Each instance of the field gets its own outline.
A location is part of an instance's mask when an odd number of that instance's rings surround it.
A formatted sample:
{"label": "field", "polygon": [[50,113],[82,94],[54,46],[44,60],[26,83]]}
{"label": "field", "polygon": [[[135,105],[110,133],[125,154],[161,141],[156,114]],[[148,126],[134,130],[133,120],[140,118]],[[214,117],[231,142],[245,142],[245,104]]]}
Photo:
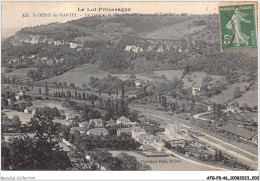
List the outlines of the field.
{"label": "field", "polygon": [[250,113],[246,113],[245,116],[250,119],[252,119],[256,122],[258,122],[258,114],[257,113],[249,112]]}
{"label": "field", "polygon": [[98,66],[98,64],[85,64],[80,66],[79,66],[72,69],[61,75],[52,77],[48,79],[40,81],[43,82],[45,82],[46,81],[50,83],[52,83],[55,81],[59,82],[66,81],[68,85],[73,82],[76,86],[80,87],[84,84],[82,83],[88,83],[91,76],[99,78],[102,78],[108,75],[109,73],[105,71],[100,70]]}
{"label": "field", "polygon": [[60,110],[65,108],[62,107],[62,102],[50,100],[38,100],[31,102],[33,103],[33,107],[39,107],[37,108],[44,107],[48,107],[52,108],[56,107]]}
{"label": "field", "polygon": [[13,71],[9,73],[7,73],[3,74],[7,77],[15,77],[15,76],[19,78],[19,80],[25,79],[29,77],[27,77],[27,73],[30,69],[34,69],[35,71],[35,68],[20,68],[18,69],[13,69]]}
{"label": "field", "polygon": [[[187,75],[182,79],[184,83],[184,86],[187,87],[191,87],[195,84],[199,85],[200,86],[202,82],[202,81],[206,76],[210,76],[212,80],[212,81],[209,82],[212,84],[214,84],[219,81],[221,82],[225,82],[225,77],[223,76],[213,75],[209,75],[206,73],[198,72],[194,72],[192,73],[191,73]],[[190,79],[191,81],[188,80]]]}
{"label": "field", "polygon": [[257,90],[251,90],[249,91],[248,91],[240,97],[235,100],[240,104],[238,105],[243,105],[245,102],[248,106],[253,107],[258,105],[258,94]]}
{"label": "field", "polygon": [[207,26],[202,25],[200,26],[192,27],[188,26],[195,20],[193,19],[189,19],[191,20],[188,20],[181,22],[175,24],[161,29],[149,32],[146,32],[142,37],[150,39],[162,39],[173,40],[177,40],[188,34],[190,34],[203,29]]}
{"label": "field", "polygon": [[[223,90],[221,94],[214,96],[207,100],[206,102],[211,103],[215,103],[213,102],[220,104],[227,103],[229,101],[233,100],[233,95],[234,89],[239,86],[241,91],[245,91],[245,86],[249,86],[249,83],[235,83],[237,84],[233,84],[229,86],[227,90]],[[250,104],[250,101],[254,98],[250,98],[250,100],[244,100],[246,99],[241,99],[243,100],[248,104]],[[255,102],[256,100],[256,104],[257,102],[257,98],[256,98]],[[238,100],[240,99],[236,99],[236,101]],[[246,98],[248,99],[248,97]]]}
{"label": "field", "polygon": [[[181,160],[175,157],[170,156],[166,157],[146,157],[142,155],[132,151],[124,151],[124,153],[126,153],[132,156],[135,156],[139,162],[144,163],[148,165],[152,168],[152,171],[185,171],[200,171],[198,170],[208,171],[213,170],[200,165]],[[114,155],[116,155],[120,153],[122,151],[109,151]]]}
{"label": "field", "polygon": [[154,71],[154,75],[157,76],[161,77],[163,74],[167,79],[172,80],[173,80],[174,77],[181,78],[183,74],[183,70],[162,70],[160,71]]}
{"label": "field", "polygon": [[[90,77],[92,76],[96,78],[102,78],[107,76],[108,75],[116,76],[117,77],[121,78],[125,78],[129,76],[129,74],[110,74],[109,72],[100,70],[98,66],[98,64],[85,64],[80,66],[79,66],[72,69],[68,71],[61,75],[52,77],[48,79],[40,81],[40,82],[44,82],[46,81],[50,83],[52,83],[55,81],[59,82],[66,81],[69,86],[70,83],[74,83],[77,87],[81,87],[83,84],[84,83],[88,84]],[[137,78],[144,80],[152,80],[154,79],[144,76],[140,75],[136,75]]]}
{"label": "field", "polygon": [[30,121],[33,116],[32,114],[27,114],[25,113],[12,110],[3,109],[5,110],[1,111],[7,115],[9,119],[12,119],[14,116],[15,115],[19,116],[20,120],[21,120],[22,124],[25,124]]}
{"label": "field", "polygon": [[[184,87],[191,87],[196,84],[200,86],[203,79],[204,78],[207,76],[210,76],[212,80],[210,83],[214,84],[218,81],[223,82],[225,82],[225,77],[216,75],[208,75],[207,73],[199,72],[192,72],[194,73],[189,73],[189,74],[184,76],[182,80],[183,80],[184,84]],[[172,81],[174,77],[181,78],[183,75],[183,70],[164,70],[160,71],[154,71],[154,74],[159,77],[161,77],[163,74],[168,80]]]}

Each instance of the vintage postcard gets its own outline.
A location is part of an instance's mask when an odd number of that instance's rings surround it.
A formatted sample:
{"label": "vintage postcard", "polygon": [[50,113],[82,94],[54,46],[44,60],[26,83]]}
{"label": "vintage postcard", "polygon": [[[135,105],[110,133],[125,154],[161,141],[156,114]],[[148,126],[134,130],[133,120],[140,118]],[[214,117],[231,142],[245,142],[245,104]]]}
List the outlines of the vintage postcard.
{"label": "vintage postcard", "polygon": [[[257,180],[258,160],[258,55],[257,31],[258,5],[256,1],[240,2],[209,2],[205,1],[175,2],[66,2],[10,2],[6,1],[2,3],[1,80],[1,160],[2,180],[19,179],[37,179],[49,177],[52,172],[43,176],[28,177],[20,175],[12,176],[15,172],[5,171],[71,171],[78,171],[75,175],[85,174],[91,171],[145,171],[152,174],[156,171],[248,171],[234,173],[246,173],[238,178],[233,175],[214,175],[210,172],[203,178],[208,180],[221,179]],[[71,174],[62,173],[59,177],[71,178]],[[192,176],[183,172],[182,178]]]}

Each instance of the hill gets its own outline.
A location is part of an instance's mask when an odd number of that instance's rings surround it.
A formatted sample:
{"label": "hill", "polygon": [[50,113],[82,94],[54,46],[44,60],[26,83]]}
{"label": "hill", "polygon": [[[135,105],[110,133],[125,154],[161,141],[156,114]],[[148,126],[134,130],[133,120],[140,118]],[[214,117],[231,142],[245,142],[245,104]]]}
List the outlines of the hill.
{"label": "hill", "polygon": [[178,40],[186,35],[191,34],[197,31],[204,30],[202,29],[206,28],[206,25],[192,26],[192,25],[196,19],[189,19],[175,24],[170,26],[167,26],[158,30],[157,30],[150,32],[141,33],[140,36],[144,38],[151,39],[155,39],[172,40]]}
{"label": "hill", "polygon": [[[181,16],[177,15],[161,16],[144,16],[137,14],[128,16],[92,17],[87,17],[63,23],[54,23],[47,25],[24,28],[3,42],[2,55],[2,66],[9,68],[36,68],[41,74],[37,80],[48,79],[53,76],[60,76],[69,70],[73,71],[73,68],[82,65],[91,63],[95,63],[96,67],[95,71],[100,73],[104,72],[126,74],[134,73],[137,74],[143,73],[153,75],[153,72],[167,69],[182,70],[189,66],[188,74],[200,72],[223,77],[231,84],[246,81],[251,81],[256,80],[257,74],[257,49],[252,48],[248,51],[242,50],[233,50],[220,52],[219,39],[219,21],[217,15],[190,15]],[[196,82],[202,76],[198,75],[198,78],[194,77],[190,77],[191,81],[184,77],[184,82],[189,85]]]}
{"label": "hill", "polygon": [[[253,96],[254,91],[250,91],[246,92],[246,86],[247,88],[250,84],[247,82],[243,82],[245,83],[238,83],[230,85],[229,85],[227,89],[222,91],[222,93],[214,96],[207,100],[206,102],[211,103],[216,103],[221,104],[228,103],[230,101],[236,100],[236,101],[240,100],[241,104],[243,99],[244,102],[246,97],[247,98],[246,103],[249,104],[253,104],[251,103],[250,103],[252,99],[256,98],[257,101],[257,97]],[[245,94],[241,97],[237,99],[233,99],[234,89],[237,87],[239,87],[242,92],[245,92]]]}

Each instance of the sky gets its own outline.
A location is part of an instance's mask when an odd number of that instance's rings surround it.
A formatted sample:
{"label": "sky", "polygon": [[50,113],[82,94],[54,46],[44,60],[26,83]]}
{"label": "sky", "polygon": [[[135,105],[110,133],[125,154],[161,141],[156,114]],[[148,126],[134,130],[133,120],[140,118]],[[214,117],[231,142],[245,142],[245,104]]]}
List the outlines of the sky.
{"label": "sky", "polygon": [[[24,27],[36,26],[37,25],[47,24],[53,22],[66,22],[70,20],[82,18],[87,14],[93,13],[94,15],[101,12],[92,12],[86,11],[87,8],[131,8],[131,11],[127,13],[147,13],[151,14],[156,13],[174,13],[181,14],[179,13],[198,14],[209,14],[218,12],[218,2],[161,2],[96,2],[48,2],[2,2],[2,37],[6,37],[11,36],[17,31]],[[39,13],[77,13],[75,17],[38,17],[38,12]],[[84,12],[79,12],[77,8],[84,8],[86,10]],[[29,14],[30,17],[23,17],[23,14]],[[34,12],[37,16],[33,17]],[[106,14],[106,11],[101,13]]]}

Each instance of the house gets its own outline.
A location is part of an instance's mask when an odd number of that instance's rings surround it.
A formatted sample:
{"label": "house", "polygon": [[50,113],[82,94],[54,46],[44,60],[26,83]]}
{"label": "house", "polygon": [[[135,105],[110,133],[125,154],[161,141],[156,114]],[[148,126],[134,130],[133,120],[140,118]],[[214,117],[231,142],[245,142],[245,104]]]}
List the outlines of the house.
{"label": "house", "polygon": [[144,137],[144,139],[143,143],[148,144],[146,145],[151,145],[153,147],[157,149],[157,151],[162,151],[165,144],[158,136],[150,135],[148,135]]}
{"label": "house", "polygon": [[82,134],[83,134],[88,130],[86,128],[82,127],[73,127],[70,129],[70,133],[76,133],[74,132],[78,131]]}
{"label": "house", "polygon": [[16,138],[24,138],[24,136],[29,136],[31,138],[35,136],[35,134],[31,133],[30,134],[22,133],[3,133],[3,137],[4,139],[3,140],[7,142],[11,142]]}
{"label": "house", "polygon": [[33,36],[32,34],[30,43],[33,44],[38,44],[39,42],[39,40],[37,36]]}
{"label": "house", "polygon": [[74,118],[79,117],[79,114],[71,113],[65,113],[64,115],[66,116],[66,120],[76,119]]}
{"label": "house", "polygon": [[24,135],[21,133],[3,133],[3,138],[5,139],[2,139],[6,142],[11,142],[16,138],[20,138]]}
{"label": "house", "polygon": [[80,43],[76,42],[71,42],[69,43],[70,47],[70,48],[74,49],[75,48],[82,47],[84,46]]}
{"label": "house", "polygon": [[233,113],[237,113],[241,114],[242,112],[242,110],[240,109],[238,104],[236,103],[232,103],[230,104],[229,104],[224,112],[231,113],[229,112]]}
{"label": "house", "polygon": [[234,133],[233,134],[238,136],[243,139],[248,140],[254,141],[256,140],[255,135],[257,135],[257,132],[252,131],[242,128],[239,127],[230,123],[229,123],[225,125],[220,129],[222,129],[230,133]]}
{"label": "house", "polygon": [[60,45],[64,45],[64,40],[55,40],[53,44],[56,46]]}
{"label": "house", "polygon": [[111,127],[117,125],[115,121],[111,119],[110,120],[105,122],[106,127]]}
{"label": "house", "polygon": [[117,124],[123,124],[125,126],[134,125],[135,123],[134,122],[132,123],[129,119],[124,116],[123,116],[118,119],[116,121]]}
{"label": "house", "polygon": [[145,131],[145,130],[139,127],[132,127],[132,138],[137,141],[139,142],[143,142],[145,136],[148,135]]}
{"label": "house", "polygon": [[70,147],[73,147],[73,145],[68,141],[64,138],[62,138],[62,142],[66,145]]}
{"label": "house", "polygon": [[208,110],[209,112],[213,111],[213,106],[211,105],[208,106]]}
{"label": "house", "polygon": [[177,124],[168,124],[165,128],[165,135],[174,140],[183,140],[181,139],[188,140],[192,140],[192,139],[189,135],[186,130],[181,127]]}
{"label": "house", "polygon": [[173,140],[171,141],[170,142],[171,146],[181,146],[183,148],[185,145],[185,140]]}
{"label": "house", "polygon": [[68,126],[72,125],[72,121],[70,120],[64,120],[55,118],[53,121],[55,123],[60,123],[62,125]]}
{"label": "house", "polygon": [[87,134],[90,135],[100,136],[104,136],[108,134],[108,131],[104,128],[93,128],[95,129],[91,129],[87,131]]}
{"label": "house", "polygon": [[15,98],[16,100],[20,100],[21,97],[25,95],[25,92],[21,90],[19,91],[15,94]]}
{"label": "house", "polygon": [[38,109],[39,108],[30,107],[28,107],[24,109],[24,113],[28,114],[32,114],[35,115],[35,114]]}
{"label": "house", "polygon": [[196,93],[201,91],[201,88],[198,86],[196,85],[192,87],[192,95],[196,95],[198,94]]}
{"label": "house", "polygon": [[165,50],[161,47],[160,46],[157,50],[158,53],[163,53],[164,51]]}
{"label": "house", "polygon": [[142,80],[138,79],[136,79],[134,80],[135,86],[136,87],[140,87],[144,85],[145,84]]}
{"label": "house", "polygon": [[79,123],[79,127],[88,127],[89,125],[88,121],[84,121],[84,122]]}
{"label": "house", "polygon": [[96,128],[100,128],[104,127],[104,121],[101,119],[92,119],[89,121],[89,125],[92,125]]}
{"label": "house", "polygon": [[48,42],[49,46],[51,44],[54,44],[54,40],[53,39],[49,39]]}
{"label": "house", "polygon": [[165,144],[164,143],[158,136],[150,135],[149,134],[145,132],[145,130],[139,127],[133,127],[132,130],[132,138],[137,141],[145,145],[149,145],[154,148],[154,149],[158,151],[162,151]]}
{"label": "house", "polygon": [[48,57],[43,57],[42,56],[41,61],[47,61],[48,59]]}
{"label": "house", "polygon": [[146,145],[141,145],[139,149],[143,151],[155,151],[156,149],[150,145],[144,144]]}
{"label": "house", "polygon": [[126,135],[132,136],[132,128],[122,128],[117,130],[117,135],[121,135],[123,133],[128,134]]}

